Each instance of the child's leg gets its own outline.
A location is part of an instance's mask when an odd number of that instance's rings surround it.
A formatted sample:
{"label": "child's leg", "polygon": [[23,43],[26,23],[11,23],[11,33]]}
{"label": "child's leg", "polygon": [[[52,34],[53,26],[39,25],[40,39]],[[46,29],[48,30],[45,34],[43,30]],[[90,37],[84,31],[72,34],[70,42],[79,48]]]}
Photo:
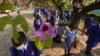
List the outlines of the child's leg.
{"label": "child's leg", "polygon": [[68,55],[66,53],[66,51],[68,50],[64,50],[65,52],[64,56]]}
{"label": "child's leg", "polygon": [[87,45],[86,50],[88,52],[90,52],[92,48]]}
{"label": "child's leg", "polygon": [[87,44],[86,50],[85,53],[87,56],[93,56],[93,54],[91,52],[92,48],[97,46],[98,42],[93,41],[90,39],[88,39],[86,44]]}
{"label": "child's leg", "polygon": [[72,49],[68,48],[68,56],[70,54],[70,50]]}
{"label": "child's leg", "polygon": [[93,56],[91,52],[92,48],[88,46],[86,48],[85,54],[88,56]]}
{"label": "child's leg", "polygon": [[59,36],[59,41],[61,42],[62,35]]}

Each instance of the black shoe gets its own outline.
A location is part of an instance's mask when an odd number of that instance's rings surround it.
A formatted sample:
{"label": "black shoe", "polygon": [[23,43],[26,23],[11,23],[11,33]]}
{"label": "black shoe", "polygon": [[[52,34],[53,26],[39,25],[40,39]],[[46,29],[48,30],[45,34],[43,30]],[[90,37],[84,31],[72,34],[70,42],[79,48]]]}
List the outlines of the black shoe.
{"label": "black shoe", "polygon": [[61,39],[57,38],[54,38],[53,41],[57,43],[61,43],[62,42]]}
{"label": "black shoe", "polygon": [[91,52],[87,51],[85,51],[86,56],[93,56],[93,54]]}
{"label": "black shoe", "polygon": [[61,43],[61,40],[56,40],[53,42],[60,43]]}

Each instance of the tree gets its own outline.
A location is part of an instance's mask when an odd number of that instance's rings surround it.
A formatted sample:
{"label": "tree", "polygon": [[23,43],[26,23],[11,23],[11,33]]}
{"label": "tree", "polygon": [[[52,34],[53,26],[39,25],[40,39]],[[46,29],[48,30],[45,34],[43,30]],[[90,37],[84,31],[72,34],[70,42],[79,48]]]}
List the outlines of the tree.
{"label": "tree", "polygon": [[[12,36],[15,42],[18,43],[18,35],[19,37],[17,30],[17,26],[20,25],[23,30],[23,31],[27,33],[29,28],[28,24],[24,17],[20,15],[16,16],[15,18],[10,15],[8,14],[10,13],[5,13],[9,16],[6,16],[0,17],[0,31],[3,31],[4,27],[8,24],[12,26],[13,35],[12,33],[13,36]],[[7,10],[12,10],[13,8],[13,4],[9,2],[4,2],[0,4],[0,9],[4,11]],[[22,21],[23,21],[23,22],[22,23]]]}
{"label": "tree", "polygon": [[[38,6],[42,4],[44,4],[41,6],[44,6],[45,3],[48,7],[50,4],[51,4],[54,5],[52,6],[60,10],[61,14],[62,16],[63,14],[63,12],[65,8],[69,5],[72,5],[72,6],[73,6],[73,16],[72,23],[77,24],[79,20],[89,12],[96,9],[100,9],[100,5],[99,7],[100,3],[100,1],[94,0],[43,0],[39,1],[41,0],[30,0],[34,2],[34,4],[40,3],[38,5]],[[79,7],[79,9],[76,4],[74,7],[75,2],[76,3],[78,3]],[[71,1],[72,1],[72,4],[71,3]],[[49,5],[49,3],[49,1],[50,3]],[[86,2],[87,2],[87,3],[86,4]],[[76,6],[76,7],[75,8],[75,6]]]}

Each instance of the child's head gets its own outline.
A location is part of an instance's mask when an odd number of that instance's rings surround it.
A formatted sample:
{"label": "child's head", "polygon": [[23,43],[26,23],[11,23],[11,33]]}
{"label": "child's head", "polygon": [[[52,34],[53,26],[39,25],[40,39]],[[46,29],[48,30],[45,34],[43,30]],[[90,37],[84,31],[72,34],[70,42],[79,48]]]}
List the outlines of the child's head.
{"label": "child's head", "polygon": [[94,22],[93,18],[94,19],[93,17],[87,17],[85,21],[85,24],[88,29]]}
{"label": "child's head", "polygon": [[18,32],[19,36],[18,39],[18,43],[16,43],[13,39],[12,37],[12,44],[16,47],[20,46],[21,45],[26,43],[27,39],[24,32],[20,31]]}
{"label": "child's head", "polygon": [[54,15],[55,17],[55,11],[51,11],[51,15]]}
{"label": "child's head", "polygon": [[39,14],[36,14],[35,18],[38,19],[40,19],[41,18]]}
{"label": "child's head", "polygon": [[69,27],[71,30],[74,30],[78,27],[74,24],[70,24]]}

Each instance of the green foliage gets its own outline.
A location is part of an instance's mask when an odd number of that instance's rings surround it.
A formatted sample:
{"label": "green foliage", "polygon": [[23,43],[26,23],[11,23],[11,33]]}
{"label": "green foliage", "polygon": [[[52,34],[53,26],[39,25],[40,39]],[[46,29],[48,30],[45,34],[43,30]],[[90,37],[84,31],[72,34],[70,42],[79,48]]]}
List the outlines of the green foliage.
{"label": "green foliage", "polygon": [[20,24],[23,29],[27,34],[28,30],[28,27],[29,29],[27,21],[26,22],[25,18],[20,15],[16,16],[16,18],[14,20],[14,25],[16,25],[16,26]]}
{"label": "green foliage", "polygon": [[[29,28],[28,24],[24,17],[20,15],[19,15],[14,18],[8,17],[10,16],[5,16],[0,18],[0,31],[2,31],[7,24],[13,25],[12,26],[13,34],[13,38],[16,43],[18,43],[18,35],[19,37],[17,30],[17,26],[20,25],[23,30],[27,33]],[[0,5],[0,9],[4,11],[7,10],[12,10],[13,8],[13,4],[9,2],[5,2],[1,4]],[[17,0],[13,0],[15,1]]]}
{"label": "green foliage", "polygon": [[65,2],[63,6],[64,9],[67,9],[70,4],[71,6],[71,1],[69,0],[65,0]]}
{"label": "green foliage", "polygon": [[94,0],[84,0],[83,2],[84,6],[87,6],[96,1]]}
{"label": "green foliage", "polygon": [[36,37],[35,40],[35,44],[38,49],[41,50],[44,48],[43,41],[42,43],[39,37]]}
{"label": "green foliage", "polygon": [[52,38],[48,37],[48,39],[47,37],[44,43],[44,46],[49,47],[53,46],[52,45],[52,41],[53,43]]}
{"label": "green foliage", "polygon": [[12,22],[12,21],[10,17],[6,16],[2,17],[0,19],[0,31],[2,31],[7,24],[10,24],[11,26]]}
{"label": "green foliage", "polygon": [[36,36],[35,41],[35,43],[36,47],[40,50],[42,50],[46,47],[51,47],[52,45],[53,40],[52,42],[52,38],[49,37],[47,38],[46,39],[43,43],[38,36],[37,38]]}
{"label": "green foliage", "polygon": [[27,20],[26,22],[25,18],[20,15],[18,15],[18,17],[17,15],[13,21],[13,26],[12,24],[13,31],[13,35],[14,41],[18,43],[18,42],[17,39],[18,41],[18,37],[17,26],[20,25],[23,30],[27,33],[29,28],[28,25]]}
{"label": "green foliage", "polygon": [[26,33],[27,33],[29,28],[28,24],[24,17],[23,17],[20,15],[17,16],[13,19],[12,19],[8,16],[1,17],[0,20],[0,31],[2,31],[7,24],[13,25],[12,26],[13,34],[13,38],[16,43],[18,43],[18,36],[19,36],[17,31],[17,27],[19,24]]}
{"label": "green foliage", "polygon": [[13,39],[17,44],[18,42],[18,37],[19,37],[16,27],[17,29],[17,26],[13,24],[12,26],[13,34]]}
{"label": "green foliage", "polygon": [[49,7],[47,6],[54,8],[54,7],[57,8],[57,6],[63,7],[61,8],[63,9],[67,8],[68,5],[72,5],[71,4],[70,0],[33,0],[35,1],[31,0],[29,1],[33,1],[33,6],[38,6]]}
{"label": "green foliage", "polygon": [[0,5],[0,9],[5,10],[12,10],[13,8],[13,4],[9,3],[11,2],[6,2],[1,4]]}

